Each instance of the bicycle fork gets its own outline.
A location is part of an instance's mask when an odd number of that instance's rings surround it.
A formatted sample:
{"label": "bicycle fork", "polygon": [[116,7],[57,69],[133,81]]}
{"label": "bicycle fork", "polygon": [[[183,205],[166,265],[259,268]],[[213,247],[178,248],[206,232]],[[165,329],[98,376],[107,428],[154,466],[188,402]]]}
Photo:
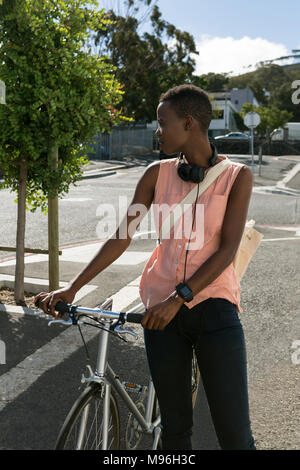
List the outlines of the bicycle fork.
{"label": "bicycle fork", "polygon": [[80,428],[76,445],[76,450],[81,450],[83,442],[83,440],[85,436],[87,419],[88,417],[90,405],[88,404],[85,408],[81,418],[80,427]]}

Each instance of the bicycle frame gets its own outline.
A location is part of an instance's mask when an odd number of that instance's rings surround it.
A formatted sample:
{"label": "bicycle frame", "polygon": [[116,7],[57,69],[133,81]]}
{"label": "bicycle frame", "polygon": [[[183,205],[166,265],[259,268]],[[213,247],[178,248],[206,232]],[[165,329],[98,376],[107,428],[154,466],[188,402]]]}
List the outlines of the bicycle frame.
{"label": "bicycle frame", "polygon": [[[109,408],[111,387],[112,385],[117,394],[121,397],[140,425],[142,431],[146,434],[152,434],[154,430],[153,449],[156,449],[160,435],[161,429],[159,426],[160,422],[160,416],[152,423],[152,418],[155,394],[155,391],[151,376],[149,380],[145,417],[142,415],[124,387],[124,381],[123,384],[110,366],[107,361],[108,347],[108,337],[109,333],[110,321],[103,321],[105,330],[101,330],[99,334],[98,350],[95,375],[89,367],[90,377],[82,379],[86,382],[95,382],[104,384],[103,433],[102,451],[107,449]],[[79,448],[84,435],[88,412],[88,406],[82,416],[78,441]],[[110,298],[99,307],[103,309],[111,310],[112,306],[112,299]],[[137,307],[129,311],[134,311]]]}

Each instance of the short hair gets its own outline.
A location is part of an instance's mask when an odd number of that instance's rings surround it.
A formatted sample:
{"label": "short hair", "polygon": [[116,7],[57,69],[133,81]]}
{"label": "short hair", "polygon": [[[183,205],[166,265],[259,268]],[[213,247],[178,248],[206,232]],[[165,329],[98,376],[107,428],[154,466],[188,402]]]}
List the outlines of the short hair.
{"label": "short hair", "polygon": [[201,88],[191,84],[185,84],[183,85],[175,86],[160,96],[159,103],[167,101],[174,106],[176,114],[180,117],[185,117],[191,114],[199,123],[200,129],[203,133],[207,133],[213,114],[212,106],[208,94]]}

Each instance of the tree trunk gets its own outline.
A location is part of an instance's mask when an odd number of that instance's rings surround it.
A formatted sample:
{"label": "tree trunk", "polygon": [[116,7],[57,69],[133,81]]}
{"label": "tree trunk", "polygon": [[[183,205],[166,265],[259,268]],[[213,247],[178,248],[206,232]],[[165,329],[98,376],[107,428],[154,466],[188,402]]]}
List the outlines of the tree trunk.
{"label": "tree trunk", "polygon": [[25,159],[21,159],[19,176],[18,195],[17,229],[16,244],[16,256],[15,279],[14,297],[17,305],[26,305],[24,299],[24,257],[25,235],[26,213],[26,197],[27,175],[27,164]]}
{"label": "tree trunk", "polygon": [[[53,198],[49,196],[48,201],[48,246],[49,254],[48,258],[49,262],[49,291],[57,290],[59,287],[59,239],[58,206],[58,196]],[[49,155],[49,163],[57,167],[58,163],[58,147],[55,145],[53,145],[50,150]]]}

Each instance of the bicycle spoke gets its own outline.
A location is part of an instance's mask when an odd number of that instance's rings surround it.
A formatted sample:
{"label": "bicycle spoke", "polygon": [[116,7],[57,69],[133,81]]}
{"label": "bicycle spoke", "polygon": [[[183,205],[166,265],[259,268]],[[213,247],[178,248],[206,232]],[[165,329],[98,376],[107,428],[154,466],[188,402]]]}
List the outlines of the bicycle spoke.
{"label": "bicycle spoke", "polygon": [[[64,448],[91,450],[101,450],[103,442],[103,400],[96,396],[93,396],[90,401],[88,401],[82,409],[72,428],[67,442]],[[109,449],[114,447],[115,437],[115,432],[113,419],[111,409],[109,409],[108,436],[107,448]]]}

